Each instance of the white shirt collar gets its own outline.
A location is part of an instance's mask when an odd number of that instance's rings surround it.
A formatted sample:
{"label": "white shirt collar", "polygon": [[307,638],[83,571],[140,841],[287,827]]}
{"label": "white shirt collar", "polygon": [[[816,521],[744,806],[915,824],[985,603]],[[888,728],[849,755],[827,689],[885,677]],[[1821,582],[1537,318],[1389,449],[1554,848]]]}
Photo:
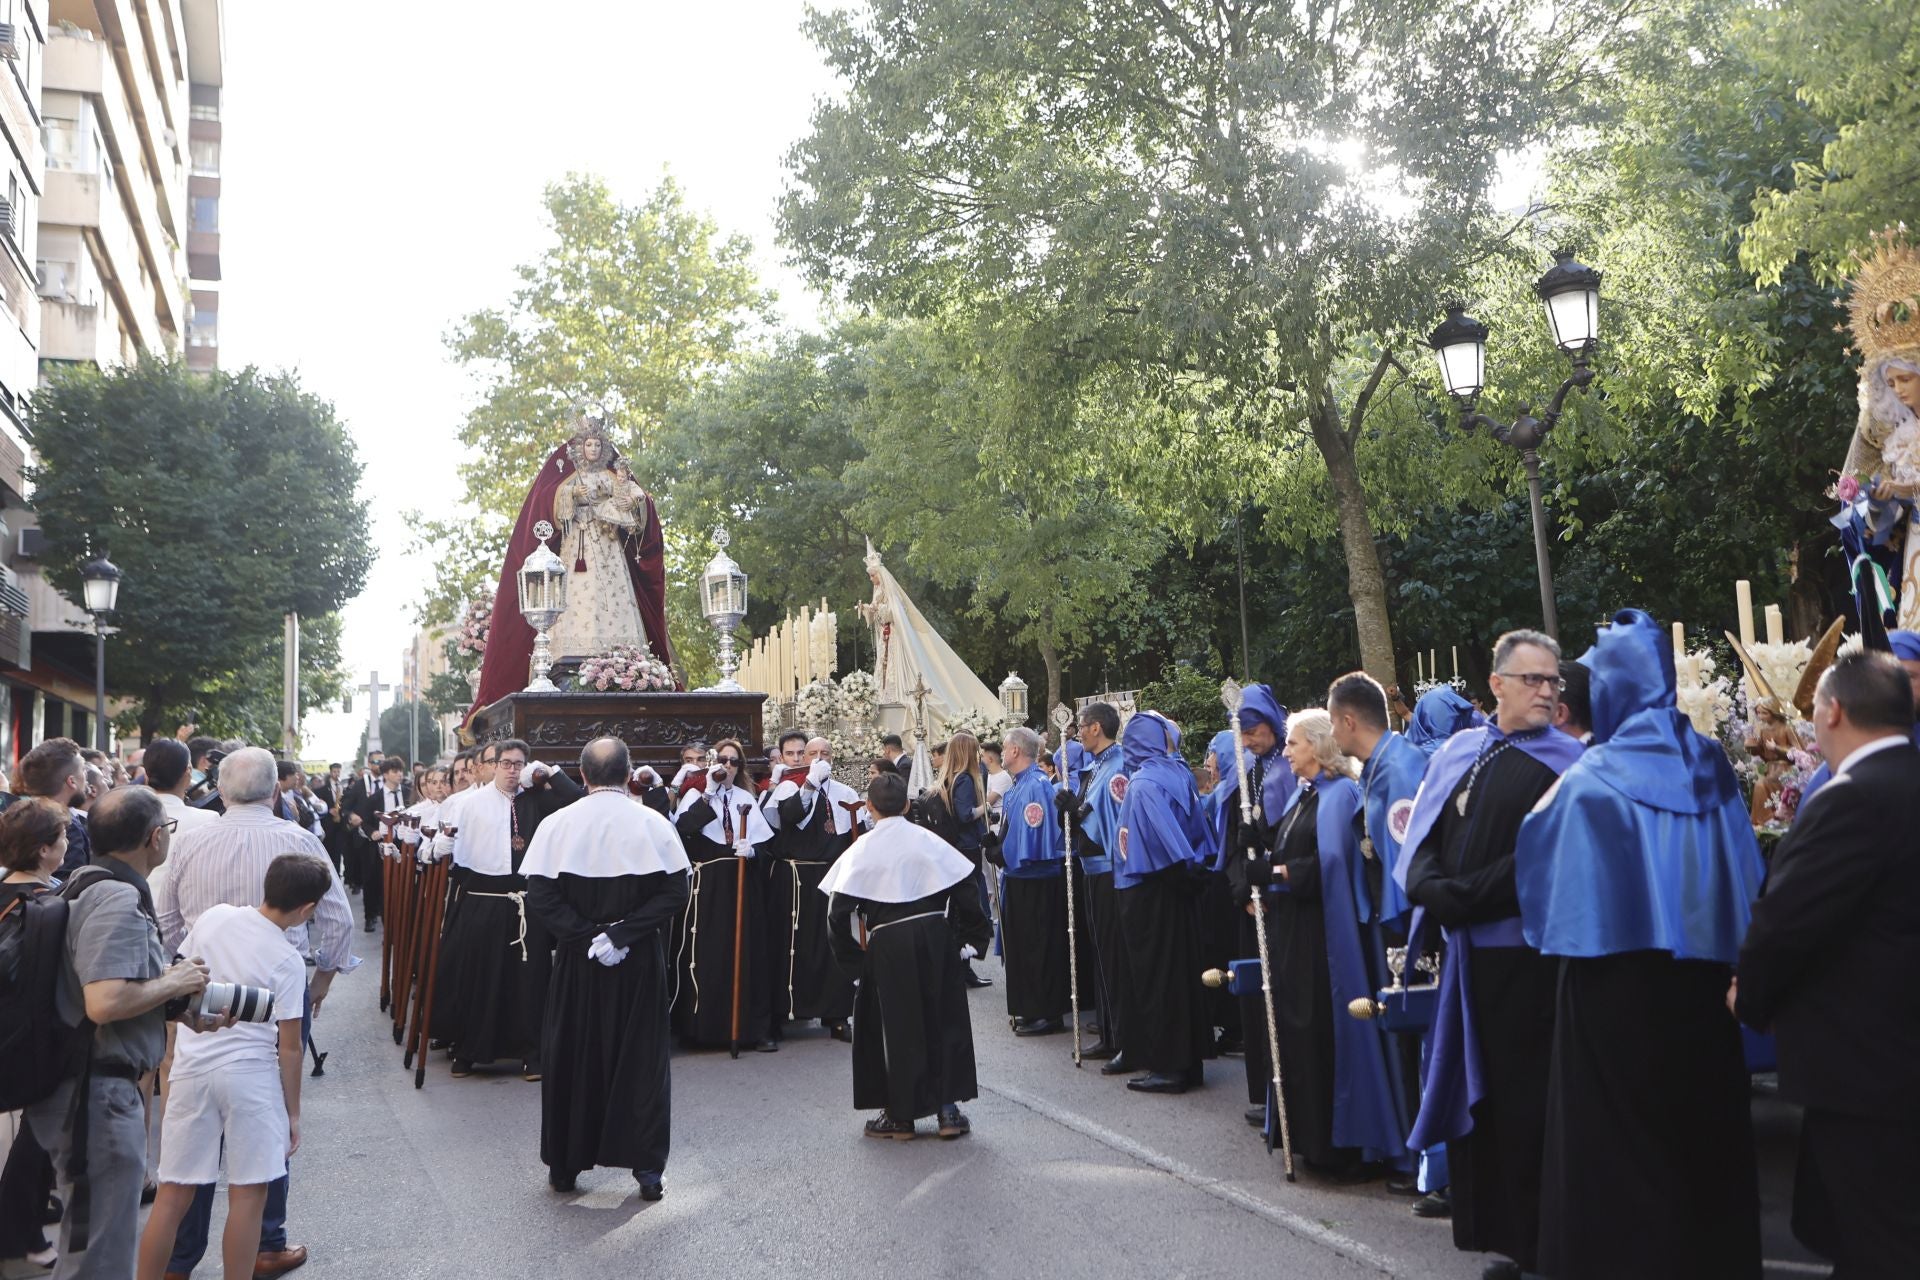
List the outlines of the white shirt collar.
{"label": "white shirt collar", "polygon": [[1868,757],[1882,751],[1905,745],[1911,740],[1910,736],[1896,731],[1884,737],[1875,739],[1857,748],[1845,758],[1833,772],[1833,776],[1837,778]]}

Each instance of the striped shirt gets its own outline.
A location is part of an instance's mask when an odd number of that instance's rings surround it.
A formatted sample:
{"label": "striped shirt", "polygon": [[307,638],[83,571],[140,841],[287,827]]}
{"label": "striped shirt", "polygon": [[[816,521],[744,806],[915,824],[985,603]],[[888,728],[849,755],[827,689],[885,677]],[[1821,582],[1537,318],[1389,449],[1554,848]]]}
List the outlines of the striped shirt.
{"label": "striped shirt", "polygon": [[[164,946],[170,955],[207,907],[224,903],[247,908],[263,903],[265,874],[275,857],[287,853],[308,853],[330,866],[321,841],[309,832],[279,818],[267,804],[232,804],[216,821],[179,834],[174,841],[155,900]],[[353,918],[344,889],[335,873],[310,925],[288,931],[290,941],[305,953],[303,933],[310,929],[316,966],[319,970],[350,971],[361,963],[351,952]]]}

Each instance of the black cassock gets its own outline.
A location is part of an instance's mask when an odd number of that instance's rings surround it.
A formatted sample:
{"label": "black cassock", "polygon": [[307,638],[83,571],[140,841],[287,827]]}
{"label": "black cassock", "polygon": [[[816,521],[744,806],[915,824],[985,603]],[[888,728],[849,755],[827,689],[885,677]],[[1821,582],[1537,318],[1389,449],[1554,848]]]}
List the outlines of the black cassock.
{"label": "black cassock", "polygon": [[1116,891],[1120,957],[1129,966],[1126,1015],[1121,1024],[1121,1050],[1142,1070],[1173,1075],[1190,1075],[1212,1051],[1212,1025],[1203,999],[1199,896],[1208,874],[1193,866],[1176,865],[1144,877],[1132,886]]}
{"label": "black cassock", "polygon": [[570,778],[556,770],[541,789],[522,791],[512,799],[521,847],[509,850],[513,874],[487,875],[457,864],[448,872],[451,897],[442,931],[431,1026],[432,1037],[446,1042],[454,1059],[483,1064],[505,1059],[533,1060],[538,1058],[544,1002],[552,969],[552,938],[537,919],[522,910],[527,881],[518,873],[528,844],[542,820],[585,794]]}
{"label": "black cassock", "polygon": [[[1008,873],[1002,881],[1001,917],[1008,1016],[1032,1020],[1063,1018],[1071,1012],[1071,965],[1067,925],[1067,891],[1064,870],[1056,860],[1050,874],[1021,876]],[[1083,959],[1083,975],[1092,966]]]}
{"label": "black cassock", "polygon": [[[1484,1096],[1472,1109],[1473,1131],[1447,1143],[1453,1202],[1452,1229],[1457,1249],[1502,1253],[1528,1270],[1536,1269],[1542,1159],[1559,962],[1528,947],[1474,945],[1467,979],[1484,1073]],[[1514,842],[1521,822],[1559,775],[1520,749],[1503,749],[1487,759],[1476,782],[1471,769],[1462,777],[1409,865],[1407,895],[1435,922],[1451,929],[1519,917],[1514,875]],[[1457,801],[1471,787],[1467,814],[1461,816]]]}
{"label": "black cassock", "polygon": [[[691,895],[676,932],[677,989],[673,1001],[673,1029],[690,1044],[725,1047],[737,1040],[748,1045],[767,1037],[772,1017],[772,976],[767,944],[766,879],[763,857],[739,858],[728,845],[701,834],[717,815],[703,796],[681,813],[675,824],[692,865]],[[738,941],[740,968],[738,1033],[734,1033],[733,1008],[736,912],[741,925]]]}
{"label": "black cassock", "polygon": [[1724,1014],[1732,968],[1711,961],[1677,960],[1667,952],[1643,951],[1561,961],[1542,1178],[1540,1271],[1561,1280],[1757,1278],[1761,1273],[1757,1178],[1749,1102],[1750,1084],[1738,1024]]}
{"label": "black cassock", "polygon": [[[557,944],[543,1032],[541,1159],[553,1170],[576,1172],[599,1166],[663,1172],[669,1151],[670,1058],[668,936],[672,921],[688,901],[689,876],[681,871],[593,878],[568,873],[530,878],[527,903]],[[588,946],[601,931],[630,954],[611,968],[589,957]]]}
{"label": "black cassock", "polygon": [[854,987],[835,961],[828,935],[826,914],[827,898],[818,888],[834,861],[853,840],[853,831],[843,835],[834,830],[831,808],[837,801],[819,794],[810,808],[799,791],[778,803],[777,857],[768,859],[767,911],[773,978],[771,1029],[777,1037],[788,1020],[818,1019],[826,1023],[844,1022],[853,1012]]}
{"label": "black cassock", "polygon": [[[1276,1027],[1283,1069],[1282,1078],[1292,1149],[1313,1167],[1347,1173],[1358,1167],[1359,1152],[1334,1146],[1332,1136],[1336,1074],[1331,991],[1317,843],[1318,791],[1309,790],[1280,821],[1273,861],[1288,868],[1284,891],[1267,893],[1267,931]],[[1243,1021],[1257,1030],[1246,1037],[1245,1058],[1249,1102],[1263,1102],[1272,1076],[1266,1036],[1264,1000],[1257,993],[1242,1000]],[[1248,859],[1242,854],[1227,860],[1237,903],[1242,905],[1242,941],[1246,954],[1258,955],[1253,919],[1246,914]]]}
{"label": "black cassock", "polygon": [[[834,954],[848,974],[858,979],[853,1016],[854,1105],[858,1109],[884,1108],[891,1119],[904,1124],[936,1113],[942,1106],[972,1099],[978,1092],[962,948],[969,945],[983,955],[993,932],[979,903],[977,886],[970,876],[947,889],[907,903],[880,903],[836,892],[830,899],[828,921]],[[853,917],[857,910],[865,922],[866,944],[863,950]]]}

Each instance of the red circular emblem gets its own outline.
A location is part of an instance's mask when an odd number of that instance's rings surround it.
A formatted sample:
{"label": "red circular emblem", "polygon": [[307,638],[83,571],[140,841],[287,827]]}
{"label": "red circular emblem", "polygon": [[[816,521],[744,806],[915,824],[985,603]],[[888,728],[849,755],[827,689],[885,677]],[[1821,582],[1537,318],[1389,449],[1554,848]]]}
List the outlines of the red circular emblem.
{"label": "red circular emblem", "polygon": [[1129,829],[1121,826],[1118,837],[1118,852],[1123,864],[1127,859],[1129,844]]}
{"label": "red circular emblem", "polygon": [[1037,802],[1030,802],[1023,810],[1024,821],[1028,827],[1037,829],[1043,825],[1045,814],[1045,807]]}
{"label": "red circular emblem", "polygon": [[1410,826],[1415,802],[1410,798],[1405,798],[1390,806],[1388,817],[1388,827],[1393,839],[1397,842],[1403,841]]}
{"label": "red circular emblem", "polygon": [[1129,784],[1129,777],[1123,773],[1115,773],[1108,784],[1109,795],[1116,804],[1123,803]]}

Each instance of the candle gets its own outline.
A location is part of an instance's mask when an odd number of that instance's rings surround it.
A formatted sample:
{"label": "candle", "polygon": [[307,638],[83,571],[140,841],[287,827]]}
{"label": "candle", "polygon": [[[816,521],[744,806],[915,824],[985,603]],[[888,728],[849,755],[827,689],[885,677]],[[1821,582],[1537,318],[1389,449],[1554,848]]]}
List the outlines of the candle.
{"label": "candle", "polygon": [[1430,648],[1428,656],[1428,669],[1430,678],[1438,684],[1437,651]]}
{"label": "candle", "polygon": [[1672,634],[1674,654],[1676,658],[1685,656],[1684,625],[1677,620],[1672,623]]}
{"label": "candle", "polygon": [[1416,650],[1416,683],[1424,683],[1425,677],[1424,669],[1422,665],[1422,656]]}
{"label": "candle", "polygon": [[1738,622],[1740,639],[1743,647],[1751,648],[1755,641],[1753,618],[1751,586],[1749,581],[1742,579],[1735,582],[1738,613]]}
{"label": "candle", "polygon": [[1451,646],[1452,652],[1452,661],[1453,679],[1458,680],[1460,675],[1459,670],[1457,645]]}
{"label": "candle", "polygon": [[1784,632],[1782,611],[1778,605],[1770,604],[1765,607],[1765,619],[1767,642],[1770,646],[1781,646],[1784,642]]}

